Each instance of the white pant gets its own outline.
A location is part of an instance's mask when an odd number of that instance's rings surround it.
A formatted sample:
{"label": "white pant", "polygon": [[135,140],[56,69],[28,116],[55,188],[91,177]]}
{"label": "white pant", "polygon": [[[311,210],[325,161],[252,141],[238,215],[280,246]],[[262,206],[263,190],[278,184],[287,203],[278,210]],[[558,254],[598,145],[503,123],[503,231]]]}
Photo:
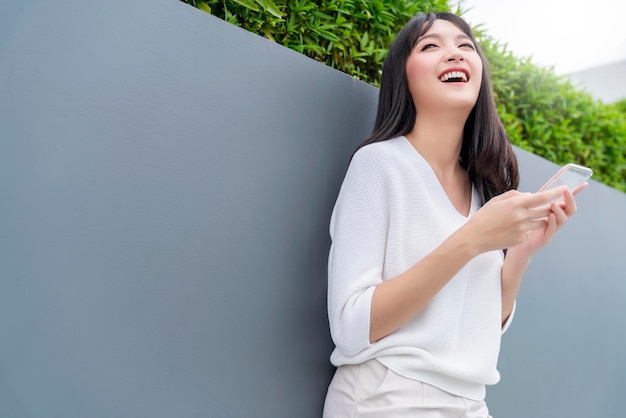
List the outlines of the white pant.
{"label": "white pant", "polygon": [[491,418],[485,402],[468,399],[451,394],[428,384],[403,377],[395,373],[374,359],[361,364],[338,367],[329,387],[325,401],[323,418]]}

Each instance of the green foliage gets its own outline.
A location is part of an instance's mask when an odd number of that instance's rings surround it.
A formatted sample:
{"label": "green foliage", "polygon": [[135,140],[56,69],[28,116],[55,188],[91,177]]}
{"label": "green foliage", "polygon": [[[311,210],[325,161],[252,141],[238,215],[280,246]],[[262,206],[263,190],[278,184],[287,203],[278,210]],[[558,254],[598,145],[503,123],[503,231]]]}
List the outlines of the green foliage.
{"label": "green foliage", "polygon": [[621,112],[625,114],[626,114],[626,98],[625,98],[614,103],[614,106]]}
{"label": "green foliage", "polygon": [[[238,26],[269,39],[366,82],[378,86],[383,61],[393,37],[411,17],[421,11],[450,10],[445,0],[274,0],[274,4],[268,0],[255,0],[262,8],[257,7],[251,0],[203,0],[210,9],[210,13]],[[181,0],[196,6],[201,0]],[[275,8],[266,6],[272,3]],[[276,19],[276,11],[280,17]]]}
{"label": "green foliage", "polygon": [[626,113],[620,110],[617,105],[608,105],[592,98],[590,94],[574,87],[567,77],[558,77],[551,68],[536,67],[528,58],[521,59],[514,56],[503,46],[486,36],[482,36],[480,43],[490,63],[499,114],[513,143],[521,148],[560,164],[571,162],[589,166],[595,170],[593,178],[626,192]]}
{"label": "green foliage", "polygon": [[208,13],[211,13],[212,11],[209,5],[203,0],[180,0],[182,1],[200,9],[203,10]]}
{"label": "green foliage", "polygon": [[[498,110],[512,142],[519,147],[559,164],[573,162],[593,167],[594,179],[626,192],[626,100],[609,105],[593,99],[588,93],[574,87],[568,79],[556,76],[552,69],[537,67],[529,59],[516,57],[476,27],[476,33],[480,44],[490,62]],[[395,35],[412,16],[421,11],[449,11],[448,0],[186,0],[180,0],[202,9],[231,23],[274,41],[378,87],[383,60]]]}

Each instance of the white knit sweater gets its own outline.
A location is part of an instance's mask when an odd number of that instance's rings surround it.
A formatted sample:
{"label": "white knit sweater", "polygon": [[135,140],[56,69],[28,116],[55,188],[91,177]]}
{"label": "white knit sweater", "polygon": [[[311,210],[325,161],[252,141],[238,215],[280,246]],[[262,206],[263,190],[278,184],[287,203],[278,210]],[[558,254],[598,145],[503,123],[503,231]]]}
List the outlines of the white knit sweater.
{"label": "white knit sweater", "polygon": [[[484,253],[473,259],[440,291],[424,309],[398,330],[373,344],[369,342],[370,307],[375,286],[406,271],[438,246],[468,220],[455,209],[428,163],[403,136],[363,147],[353,157],[341,188],[330,222],[332,244],[329,257],[328,311],[331,334],[336,347],[331,356],[331,362],[336,366],[359,363],[375,358],[398,374],[433,385],[453,394],[479,400],[485,398],[485,385],[498,383],[497,363],[502,330],[501,321],[501,269],[503,261],[502,250]],[[479,209],[479,195],[473,189],[470,217]]]}

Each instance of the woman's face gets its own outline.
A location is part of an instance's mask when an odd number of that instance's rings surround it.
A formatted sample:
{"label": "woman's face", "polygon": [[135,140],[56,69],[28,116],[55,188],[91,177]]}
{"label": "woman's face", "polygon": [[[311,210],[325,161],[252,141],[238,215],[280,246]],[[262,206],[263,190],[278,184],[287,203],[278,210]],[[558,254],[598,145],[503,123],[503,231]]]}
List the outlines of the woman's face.
{"label": "woman's face", "polygon": [[420,37],[407,59],[406,72],[409,87],[417,112],[425,112],[449,109],[464,109],[470,112],[477,100],[481,84],[483,66],[473,41],[464,32],[451,22],[444,20],[436,20],[428,31]]}

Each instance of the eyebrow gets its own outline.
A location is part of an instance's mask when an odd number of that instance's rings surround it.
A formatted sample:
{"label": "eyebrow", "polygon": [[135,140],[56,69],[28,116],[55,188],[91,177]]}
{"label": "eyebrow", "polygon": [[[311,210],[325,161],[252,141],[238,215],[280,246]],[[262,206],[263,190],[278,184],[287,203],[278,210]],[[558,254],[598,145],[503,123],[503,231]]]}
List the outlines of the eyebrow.
{"label": "eyebrow", "polygon": [[[417,39],[416,44],[420,42],[425,39],[431,38],[442,39],[442,35],[436,33],[432,33],[430,34],[426,34],[422,36]],[[465,34],[462,33],[455,36],[455,39],[464,39],[473,42],[471,38]]]}

